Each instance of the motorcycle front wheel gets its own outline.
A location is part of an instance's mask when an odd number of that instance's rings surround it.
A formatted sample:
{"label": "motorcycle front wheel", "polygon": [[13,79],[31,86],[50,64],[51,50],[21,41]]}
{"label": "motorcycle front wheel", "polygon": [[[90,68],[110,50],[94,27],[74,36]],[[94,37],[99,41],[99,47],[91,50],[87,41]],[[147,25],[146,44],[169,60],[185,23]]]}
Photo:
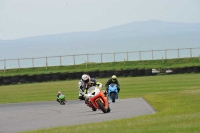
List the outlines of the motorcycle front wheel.
{"label": "motorcycle front wheel", "polygon": [[99,100],[95,101],[97,102],[98,106],[103,112],[103,113],[107,113],[107,111],[104,107],[103,103]]}
{"label": "motorcycle front wheel", "polygon": [[111,93],[111,98],[113,103],[115,103],[115,101],[116,93]]}
{"label": "motorcycle front wheel", "polygon": [[107,112],[108,114],[111,110],[109,106],[108,107]]}
{"label": "motorcycle front wheel", "polygon": [[92,110],[94,111],[98,110],[93,106],[92,105]]}
{"label": "motorcycle front wheel", "polygon": [[61,105],[65,105],[65,101],[63,99],[60,103]]}

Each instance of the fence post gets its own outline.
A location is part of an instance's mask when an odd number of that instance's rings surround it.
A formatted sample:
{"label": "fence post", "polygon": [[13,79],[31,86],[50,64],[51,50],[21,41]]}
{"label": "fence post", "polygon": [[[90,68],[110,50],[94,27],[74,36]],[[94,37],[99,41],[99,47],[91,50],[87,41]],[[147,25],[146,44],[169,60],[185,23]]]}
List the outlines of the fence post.
{"label": "fence post", "polygon": [[190,54],[192,58],[192,48],[190,48]]}
{"label": "fence post", "polygon": [[32,58],[32,63],[34,69],[34,58]]}
{"label": "fence post", "polygon": [[6,70],[6,60],[4,58],[4,74]]}
{"label": "fence post", "polygon": [[167,59],[167,49],[165,49],[165,59]]}
{"label": "fence post", "polygon": [[88,53],[87,55],[87,62],[89,62]]}
{"label": "fence post", "polygon": [[60,56],[60,66],[62,66],[62,60],[61,57],[63,56]]}
{"label": "fence post", "polygon": [[179,48],[178,50],[178,59],[179,57]]}
{"label": "fence post", "polygon": [[114,63],[115,61],[115,52],[114,54]]}
{"label": "fence post", "polygon": [[128,62],[128,52],[126,52],[126,57]]}
{"label": "fence post", "polygon": [[75,55],[73,55],[73,56],[74,66],[75,64]]}
{"label": "fence post", "polygon": [[4,65],[4,74],[6,71],[6,67]]}
{"label": "fence post", "polygon": [[139,57],[141,61],[141,51],[139,51]]}
{"label": "fence post", "polygon": [[86,67],[87,69],[87,61],[85,61]]}
{"label": "fence post", "polygon": [[48,65],[48,61],[46,56],[46,71],[47,69]]}
{"label": "fence post", "polygon": [[102,62],[102,52],[101,54],[101,64]]}
{"label": "fence post", "polygon": [[154,50],[152,50],[152,61],[154,58]]}
{"label": "fence post", "polygon": [[20,71],[20,61],[18,57],[18,65]]}

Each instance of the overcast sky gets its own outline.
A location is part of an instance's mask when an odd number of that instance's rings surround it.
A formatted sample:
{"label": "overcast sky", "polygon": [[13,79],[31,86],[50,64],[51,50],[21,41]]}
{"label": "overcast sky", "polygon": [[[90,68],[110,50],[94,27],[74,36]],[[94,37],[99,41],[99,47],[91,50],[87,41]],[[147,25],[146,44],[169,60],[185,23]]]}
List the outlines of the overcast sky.
{"label": "overcast sky", "polygon": [[41,35],[53,34],[62,33],[82,31],[92,31],[99,30],[110,27],[124,24],[137,21],[155,20],[159,20],[171,22],[181,22],[196,23],[200,22],[200,0],[0,0],[0,39],[5,40],[15,39],[20,38]]}

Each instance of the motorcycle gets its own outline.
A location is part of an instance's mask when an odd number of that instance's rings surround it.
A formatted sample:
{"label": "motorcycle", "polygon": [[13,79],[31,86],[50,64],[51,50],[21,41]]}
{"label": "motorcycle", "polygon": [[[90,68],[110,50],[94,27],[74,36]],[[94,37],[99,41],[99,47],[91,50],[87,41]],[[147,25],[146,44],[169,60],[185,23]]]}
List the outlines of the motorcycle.
{"label": "motorcycle", "polygon": [[108,96],[111,101],[112,99],[113,104],[117,98],[118,100],[118,94],[117,85],[112,83],[112,85],[111,83],[108,87]]}
{"label": "motorcycle", "polygon": [[61,104],[59,105],[65,105],[66,100],[65,99],[65,95],[60,95],[57,101]]}
{"label": "motorcycle", "polygon": [[108,99],[104,92],[102,91],[104,90],[102,90],[96,86],[93,86],[88,89],[87,94],[83,95],[85,96],[85,102],[87,105],[88,106],[91,108],[92,108],[93,111],[96,111],[98,109],[102,111],[104,113],[109,113],[111,110],[109,106]]}

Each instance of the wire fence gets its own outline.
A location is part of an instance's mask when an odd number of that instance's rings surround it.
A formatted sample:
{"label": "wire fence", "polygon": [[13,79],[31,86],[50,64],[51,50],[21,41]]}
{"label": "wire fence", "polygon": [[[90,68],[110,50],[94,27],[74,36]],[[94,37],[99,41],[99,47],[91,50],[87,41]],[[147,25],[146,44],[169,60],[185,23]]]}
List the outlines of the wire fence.
{"label": "wire fence", "polygon": [[0,70],[3,70],[17,68],[19,69],[24,68],[44,67],[55,66],[63,66],[76,65],[86,63],[93,63],[91,62],[100,63],[112,62],[129,61],[150,60],[165,59],[180,58],[199,57],[200,53],[200,47],[196,47],[198,48],[185,48],[173,49],[155,50],[137,51],[127,52],[105,53],[85,54],[70,55],[56,56],[40,57],[32,58],[28,58],[8,59],[0,60]]}

